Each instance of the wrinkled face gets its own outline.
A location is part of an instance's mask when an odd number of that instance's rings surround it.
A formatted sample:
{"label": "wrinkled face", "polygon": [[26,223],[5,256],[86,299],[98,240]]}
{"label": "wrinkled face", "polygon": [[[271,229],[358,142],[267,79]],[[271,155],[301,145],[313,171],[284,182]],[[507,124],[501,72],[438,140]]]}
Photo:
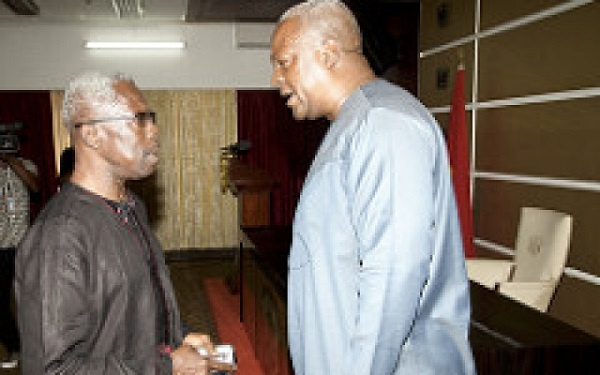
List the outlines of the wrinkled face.
{"label": "wrinkled face", "polygon": [[155,169],[158,162],[159,145],[158,140],[158,128],[152,116],[139,116],[149,111],[147,104],[138,89],[129,82],[118,82],[115,86],[116,91],[123,99],[123,106],[119,110],[122,116],[113,116],[131,119],[108,121],[93,126],[101,125],[98,130],[98,135],[101,140],[99,151],[106,162],[110,165],[115,177],[121,179],[139,179],[150,175]]}
{"label": "wrinkled face", "polygon": [[291,18],[278,25],[272,36],[271,43],[271,61],[273,69],[271,80],[272,85],[279,88],[281,96],[288,98],[286,104],[292,110],[294,118],[298,120],[309,119],[315,119],[327,115],[323,100],[324,94],[320,87],[320,83],[323,82],[325,72],[319,63],[316,45],[307,40],[308,36],[301,36],[299,19]]}

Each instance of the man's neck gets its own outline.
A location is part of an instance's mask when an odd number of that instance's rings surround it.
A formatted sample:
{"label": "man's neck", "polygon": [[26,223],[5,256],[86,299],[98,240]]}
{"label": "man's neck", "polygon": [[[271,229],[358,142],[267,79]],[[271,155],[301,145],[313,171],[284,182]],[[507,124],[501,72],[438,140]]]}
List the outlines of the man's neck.
{"label": "man's neck", "polygon": [[372,81],[377,78],[371,69],[366,68],[358,70],[352,74],[347,74],[346,76],[354,77],[351,80],[341,81],[340,89],[338,93],[335,98],[336,101],[335,105],[335,109],[330,119],[328,116],[328,119],[333,121],[338,115],[341,108],[347,99],[359,88],[367,83]]}
{"label": "man's neck", "polygon": [[77,173],[75,170],[69,182],[71,182],[95,194],[107,199],[118,202],[126,200],[127,194],[124,181],[120,181],[104,176],[107,178],[98,178],[97,174],[92,175],[83,173]]}

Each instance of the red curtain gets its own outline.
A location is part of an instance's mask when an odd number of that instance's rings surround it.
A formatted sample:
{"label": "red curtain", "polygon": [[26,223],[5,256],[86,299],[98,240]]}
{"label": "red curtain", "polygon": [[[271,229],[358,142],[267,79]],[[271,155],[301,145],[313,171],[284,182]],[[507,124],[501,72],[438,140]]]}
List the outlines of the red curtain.
{"label": "red curtain", "polygon": [[284,100],[276,90],[238,90],[238,139],[251,141],[251,149],[239,158],[243,161],[265,171],[278,180],[278,184],[272,192],[271,219],[273,225],[291,225],[295,209],[305,176],[320,143],[328,127],[328,122],[324,120],[310,121],[297,121],[293,119],[290,109],[285,106]]}
{"label": "red curtain", "polygon": [[470,173],[467,128],[465,108],[464,67],[460,66],[456,75],[452,99],[448,131],[448,147],[450,163],[452,171],[452,179],[455,192],[459,215],[464,249],[466,257],[475,257],[475,252],[473,242],[473,229],[472,210],[470,198]]}
{"label": "red curtain", "polygon": [[31,214],[32,220],[48,200],[56,191],[57,187],[52,128],[52,114],[50,100],[50,93],[46,91],[0,91],[0,124],[19,122],[23,124],[23,128],[17,134],[20,140],[21,150],[19,155],[30,160],[35,163],[38,169],[40,184],[40,193],[32,195],[31,208]]}

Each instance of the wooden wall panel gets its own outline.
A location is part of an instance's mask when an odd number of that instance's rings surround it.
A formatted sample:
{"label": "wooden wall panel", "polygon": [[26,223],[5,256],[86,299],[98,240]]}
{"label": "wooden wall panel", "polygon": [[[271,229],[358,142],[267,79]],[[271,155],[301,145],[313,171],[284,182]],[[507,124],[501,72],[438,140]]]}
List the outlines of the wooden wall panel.
{"label": "wooden wall panel", "polygon": [[600,286],[589,283],[576,279],[567,276],[563,276],[549,310],[549,314],[563,321],[567,321],[572,325],[590,333],[600,337],[600,299],[596,298],[590,298],[590,296],[596,296],[600,295]]}
{"label": "wooden wall panel", "polygon": [[567,265],[591,274],[600,274],[600,234],[597,221],[600,204],[600,194],[592,192],[554,188],[487,180],[480,180],[476,185],[474,200],[474,229],[476,237],[482,238],[512,248],[515,242],[520,211],[521,206],[534,206],[556,210],[571,214],[573,218],[573,232]]}
{"label": "wooden wall panel", "polygon": [[[426,106],[431,107],[436,107],[449,105],[451,101],[453,87],[457,69],[459,62],[459,56],[463,54],[465,69],[465,98],[467,103],[471,102],[472,90],[472,75],[473,65],[472,61],[473,51],[473,43],[468,44],[457,48],[450,49],[440,53],[421,59],[420,66],[419,96]],[[446,74],[446,82],[445,86],[440,86],[443,82],[442,74]]]}
{"label": "wooden wall panel", "polygon": [[506,196],[506,191],[514,189],[514,186],[506,186],[511,184],[482,180],[478,180],[474,186],[473,197],[473,228],[475,237],[484,239],[492,242],[512,249],[514,247],[519,219],[519,210],[521,206],[532,203],[528,202],[521,197]]}
{"label": "wooden wall panel", "polygon": [[600,20],[600,2],[596,2],[553,17],[486,38],[480,40],[479,90],[479,100],[484,101],[494,99],[592,87],[600,85]]}
{"label": "wooden wall panel", "polygon": [[[421,0],[421,7],[420,50],[423,51],[447,42],[470,35],[474,30],[474,6],[475,2],[472,0]],[[440,14],[445,12],[446,16],[446,22],[439,22]]]}
{"label": "wooden wall panel", "polygon": [[511,256],[494,250],[492,250],[484,246],[482,246],[477,243],[473,244],[475,245],[476,253],[479,258],[489,259],[493,259],[510,260],[514,257]]}
{"label": "wooden wall panel", "polygon": [[262,271],[257,272],[256,283],[257,287],[256,304],[257,313],[256,318],[256,339],[255,354],[262,368],[267,369],[270,375],[288,375],[292,373],[288,357],[286,314],[286,306],[283,298],[278,294],[270,280]]}
{"label": "wooden wall panel", "polygon": [[481,8],[480,12],[481,16],[480,23],[481,31],[504,23],[509,22],[516,18],[526,16],[565,2],[565,0],[529,0],[525,1],[521,0],[481,0]]}
{"label": "wooden wall panel", "polygon": [[598,122],[598,110],[600,106],[600,97],[523,106],[514,106],[478,111],[477,133],[476,170],[538,176],[559,177],[568,179],[600,181],[600,162],[588,162],[597,159],[600,154],[600,140]]}
{"label": "wooden wall panel", "polygon": [[[512,181],[492,180],[480,175],[474,179],[473,205],[475,238],[512,249],[515,243],[521,206],[537,206],[567,212],[574,216],[574,229],[567,266],[588,274],[589,278],[600,277],[600,232],[597,225],[600,215],[600,194],[596,191],[542,186],[540,178],[580,180],[600,187],[600,128],[597,120],[600,115],[600,98],[597,93],[600,80],[600,2],[584,3],[571,1],[572,9],[555,8],[559,13],[520,26],[516,25],[541,11],[568,2],[564,0],[481,0],[480,19],[481,34],[474,34],[475,6],[478,0],[448,1],[451,10],[446,27],[437,24],[436,13],[444,0],[422,0],[422,7],[419,85],[419,98],[431,109],[442,128],[446,128],[448,120],[446,107],[450,105],[454,74],[449,74],[447,88],[436,88],[438,67],[455,67],[459,49],[463,49],[467,68],[467,104],[471,103],[472,75],[478,77],[476,123],[475,172],[489,172]],[[591,282],[564,276],[549,314],[600,337],[600,286]],[[505,256],[491,247],[478,245],[477,250],[480,256],[496,258]],[[590,89],[588,97],[565,100],[564,91]],[[548,99],[540,97],[542,103],[519,104],[519,97],[549,94]],[[537,185],[513,177],[530,176]],[[500,25],[517,26],[505,29],[493,29]],[[474,54],[475,41],[479,44],[478,55]],[[495,99],[506,99],[502,102],[489,103]],[[471,58],[479,58],[476,65]]]}
{"label": "wooden wall panel", "polygon": [[[438,123],[441,127],[445,135],[446,135],[448,122],[449,120],[449,113],[444,112],[446,113],[437,113],[433,114],[434,117]],[[467,114],[467,120],[469,120],[469,116]]]}

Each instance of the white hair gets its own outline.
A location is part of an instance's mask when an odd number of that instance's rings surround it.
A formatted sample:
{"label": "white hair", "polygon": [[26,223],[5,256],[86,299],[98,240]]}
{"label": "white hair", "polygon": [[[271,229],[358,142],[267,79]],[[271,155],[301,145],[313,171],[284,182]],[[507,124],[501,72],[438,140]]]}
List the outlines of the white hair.
{"label": "white hair", "polygon": [[323,40],[330,39],[338,41],[347,49],[361,51],[362,47],[362,38],[360,28],[354,15],[350,9],[342,2],[338,0],[309,0],[298,4],[290,8],[281,15],[279,22],[287,20],[291,18],[299,17],[302,27],[309,31],[316,32]]}
{"label": "white hair", "polygon": [[115,91],[115,84],[122,81],[133,82],[130,78],[120,74],[110,76],[97,72],[87,72],[76,77],[68,83],[63,100],[62,110],[63,120],[66,125],[67,129],[72,130],[72,125],[81,111],[88,109],[101,109],[106,112],[110,112],[116,115],[120,115],[126,112],[126,101]]}

